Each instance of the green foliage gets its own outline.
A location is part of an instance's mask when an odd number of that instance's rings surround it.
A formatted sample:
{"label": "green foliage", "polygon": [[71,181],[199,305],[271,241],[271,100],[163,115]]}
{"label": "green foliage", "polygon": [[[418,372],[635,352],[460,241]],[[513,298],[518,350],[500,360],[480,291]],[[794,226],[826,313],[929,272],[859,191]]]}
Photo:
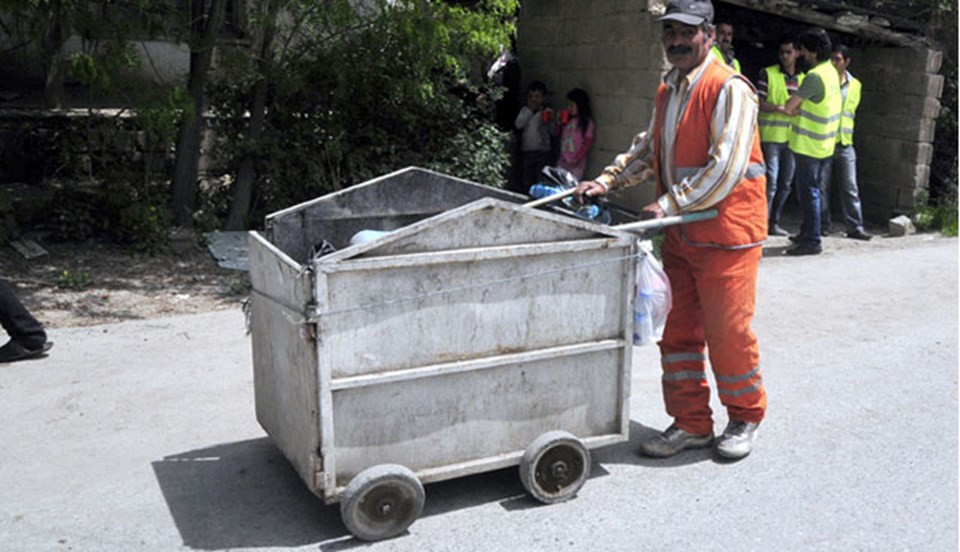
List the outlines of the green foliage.
{"label": "green foliage", "polygon": [[[258,172],[256,216],[411,165],[426,167],[492,185],[503,185],[501,174],[507,162],[502,136],[495,128],[487,111],[475,101],[485,89],[477,69],[493,60],[501,44],[507,44],[514,27],[508,20],[518,6],[515,0],[480,1],[468,6],[433,0],[380,1],[374,9],[356,9],[346,0],[330,0],[319,10],[313,2],[291,2],[289,34],[278,38],[279,50],[272,75],[259,76],[257,65],[245,51],[222,56],[220,70],[209,96],[219,122],[218,135],[222,166],[236,166],[243,156],[254,156]],[[258,78],[266,78],[271,86],[263,135],[255,145],[244,141],[251,91]]]}
{"label": "green foliage", "polygon": [[911,217],[918,231],[938,231],[944,235],[956,237],[958,233],[958,204],[956,195],[943,197],[935,200],[929,200],[926,196],[918,198],[914,211]]}
{"label": "green foliage", "polygon": [[72,272],[68,270],[63,270],[57,279],[57,286],[58,288],[78,291],[87,288],[92,282],[89,272]]}
{"label": "green foliage", "polygon": [[122,76],[122,70],[135,68],[140,65],[140,58],[136,51],[130,43],[115,41],[107,41],[100,48],[95,42],[88,51],[75,52],[70,57],[70,75],[79,80],[82,84],[86,85],[92,94],[116,92],[123,81],[118,79]]}
{"label": "green foliage", "polygon": [[141,127],[137,118],[121,118],[90,115],[85,118],[65,119],[60,127],[35,129],[27,135],[29,156],[41,159],[46,155],[57,162],[47,164],[54,168],[42,177],[54,183],[54,191],[47,223],[52,231],[51,237],[64,241],[80,241],[102,237],[128,244],[140,251],[155,253],[166,247],[171,221],[168,207],[169,185],[165,179],[155,178],[155,173],[149,170],[145,159],[157,154],[151,152],[150,147],[160,147],[149,138],[164,127],[163,117],[155,120],[148,115]]}

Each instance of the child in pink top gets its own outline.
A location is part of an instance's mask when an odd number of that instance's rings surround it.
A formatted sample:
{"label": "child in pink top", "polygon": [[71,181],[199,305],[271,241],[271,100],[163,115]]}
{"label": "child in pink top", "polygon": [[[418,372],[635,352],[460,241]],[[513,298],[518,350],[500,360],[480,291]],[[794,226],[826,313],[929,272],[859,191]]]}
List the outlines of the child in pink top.
{"label": "child in pink top", "polygon": [[574,175],[578,181],[582,179],[586,166],[586,157],[594,141],[595,130],[589,98],[584,90],[575,88],[566,95],[569,102],[566,110],[560,113],[561,138],[560,143],[560,156],[557,162],[558,167],[565,169]]}

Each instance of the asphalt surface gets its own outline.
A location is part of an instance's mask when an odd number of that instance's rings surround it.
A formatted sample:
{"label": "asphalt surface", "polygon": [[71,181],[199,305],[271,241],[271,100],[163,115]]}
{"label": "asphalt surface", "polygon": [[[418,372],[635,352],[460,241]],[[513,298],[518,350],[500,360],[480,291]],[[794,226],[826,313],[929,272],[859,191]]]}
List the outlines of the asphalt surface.
{"label": "asphalt surface", "polygon": [[[0,366],[0,551],[258,550],[581,550],[820,551],[957,550],[958,541],[958,248],[957,239],[914,239],[908,247],[846,245],[814,258],[785,258],[773,246],[762,263],[756,323],[770,405],[755,453],[739,463],[718,462],[708,451],[691,451],[667,460],[648,460],[635,455],[638,436],[669,424],[661,403],[657,348],[636,348],[631,403],[632,441],[594,451],[593,475],[574,500],[544,507],[526,496],[514,468],[428,485],[425,512],[406,535],[371,545],[352,539],[340,521],[338,505],[325,506],[309,492],[254,420],[250,343],[239,310],[50,332],[56,346],[45,359]],[[727,421],[720,412],[718,430]]]}

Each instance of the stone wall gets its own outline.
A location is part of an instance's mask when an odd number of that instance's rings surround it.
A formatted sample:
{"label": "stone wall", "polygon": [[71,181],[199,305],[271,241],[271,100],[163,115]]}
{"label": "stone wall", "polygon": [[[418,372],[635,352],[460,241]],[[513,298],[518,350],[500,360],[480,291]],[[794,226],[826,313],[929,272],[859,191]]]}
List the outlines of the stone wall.
{"label": "stone wall", "polygon": [[[565,107],[565,94],[571,87],[583,87],[592,97],[598,138],[590,155],[586,176],[594,176],[617,154],[625,150],[634,135],[648,126],[656,88],[667,66],[659,43],[660,27],[655,21],[664,4],[663,0],[524,0],[518,24],[518,48],[524,86],[535,78],[547,82],[553,107]],[[881,222],[894,214],[907,213],[928,186],[935,125],[944,79],[938,73],[943,58],[940,52],[923,49],[872,47],[852,50],[851,72],[863,81],[863,95],[855,133],[862,200],[866,217]],[[627,206],[638,207],[654,198],[651,190],[631,190],[618,200]],[[807,26],[801,22],[795,22],[798,29]]]}
{"label": "stone wall", "polygon": [[855,128],[855,144],[857,149],[860,193],[866,217],[883,219],[893,214],[909,213],[916,200],[928,187],[936,122],[940,107],[939,99],[944,85],[944,77],[938,74],[942,61],[942,52],[901,48],[869,48],[850,52],[854,60],[849,70],[863,82],[863,96]]}
{"label": "stone wall", "polygon": [[[596,140],[588,159],[587,177],[594,176],[619,153],[627,149],[633,137],[648,126],[653,107],[653,98],[666,65],[659,40],[659,27],[648,10],[647,2],[636,0],[541,0],[523,2],[518,23],[518,52],[522,71],[523,91],[532,80],[543,80],[551,93],[549,100],[554,109],[566,107],[565,94],[574,87],[583,88],[590,96],[597,128]],[[629,190],[622,199],[625,205],[637,207],[653,199],[652,190]]]}

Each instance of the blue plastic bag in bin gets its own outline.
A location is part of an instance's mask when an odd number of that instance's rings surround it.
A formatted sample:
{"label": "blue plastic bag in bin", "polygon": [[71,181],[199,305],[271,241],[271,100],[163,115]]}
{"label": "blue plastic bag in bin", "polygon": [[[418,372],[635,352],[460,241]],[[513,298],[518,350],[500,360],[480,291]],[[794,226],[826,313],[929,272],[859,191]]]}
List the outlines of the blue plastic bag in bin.
{"label": "blue plastic bag in bin", "polygon": [[[534,200],[558,194],[578,185],[577,179],[567,170],[557,167],[544,167],[543,172],[548,180],[532,185],[528,193]],[[592,203],[582,205],[571,196],[556,202],[567,209],[574,212],[577,217],[606,224],[611,223],[611,215],[608,208]]]}

